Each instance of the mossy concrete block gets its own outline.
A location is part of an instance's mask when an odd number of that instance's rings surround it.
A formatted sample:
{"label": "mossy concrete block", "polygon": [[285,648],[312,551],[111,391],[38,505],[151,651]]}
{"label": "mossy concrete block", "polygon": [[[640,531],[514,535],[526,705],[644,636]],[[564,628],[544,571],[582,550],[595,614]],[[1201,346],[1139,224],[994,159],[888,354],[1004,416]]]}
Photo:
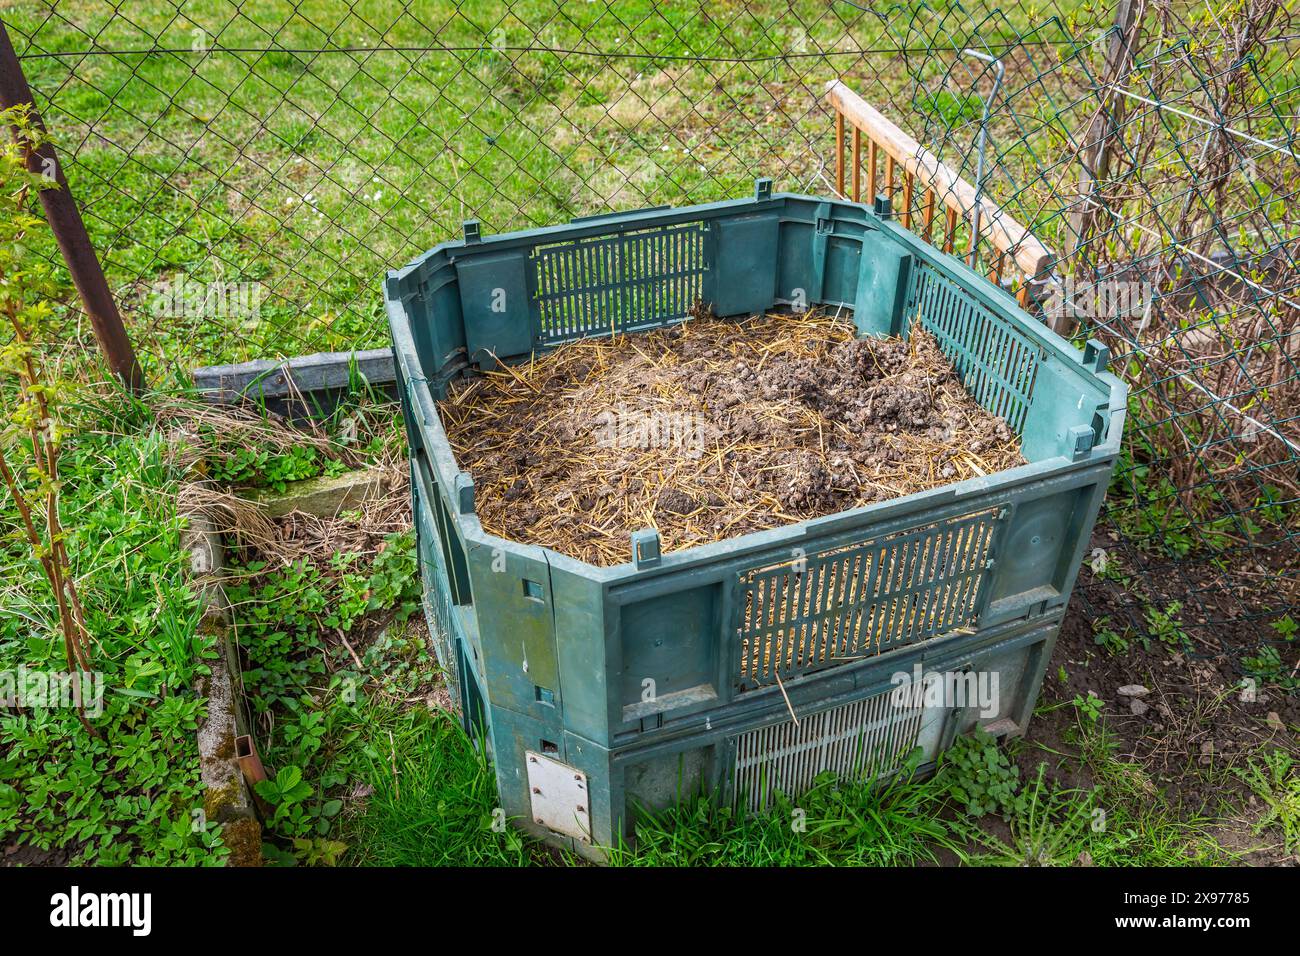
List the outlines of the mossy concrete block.
{"label": "mossy concrete block", "polygon": [[191,514],[182,544],[190,556],[192,580],[198,591],[202,613],[198,632],[213,639],[218,653],[208,662],[210,673],[199,678],[196,689],[207,699],[207,707],[197,732],[206,819],[223,825],[222,839],[230,851],[229,866],[261,866],[261,828],[251,796],[236,757],[235,739],[247,731],[238,677],[240,670],[231,635],[231,612],[221,584],[223,557],[220,536],[205,516]]}
{"label": "mossy concrete block", "polygon": [[279,518],[296,511],[320,517],[332,517],[344,511],[360,507],[365,501],[382,496],[388,492],[392,478],[391,473],[381,468],[356,469],[334,477],[321,477],[288,483],[283,492],[261,489],[239,492],[240,496],[263,506],[268,517]]}

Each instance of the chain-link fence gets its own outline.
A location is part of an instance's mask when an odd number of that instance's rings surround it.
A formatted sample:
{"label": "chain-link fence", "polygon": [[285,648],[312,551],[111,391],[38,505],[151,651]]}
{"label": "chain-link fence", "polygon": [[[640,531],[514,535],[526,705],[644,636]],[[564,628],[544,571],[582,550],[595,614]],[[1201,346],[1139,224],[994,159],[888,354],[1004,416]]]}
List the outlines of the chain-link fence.
{"label": "chain-link fence", "polygon": [[[1035,296],[1054,327],[1099,339],[1113,352],[1112,364],[1133,388],[1125,458],[1109,501],[1092,579],[1080,590],[1101,634],[1122,637],[1125,626],[1161,634],[1176,617],[1202,649],[1217,650],[1221,641],[1240,651],[1241,670],[1296,684],[1288,615],[1300,602],[1300,552],[1295,505],[1300,494],[1300,297],[1297,290],[1300,219],[1294,208],[1298,176],[1296,37],[1284,3],[1250,0],[1221,10],[1138,0],[1118,4],[1114,25],[1090,44],[1054,44],[1048,57],[1026,46],[1005,57],[1007,81],[994,96],[988,133],[992,192],[1003,210],[1027,223],[1054,252],[1053,274]],[[952,157],[972,156],[978,123],[951,123],[930,114],[917,136]],[[969,86],[988,96],[987,70]]]}
{"label": "chain-link fence", "polygon": [[[926,193],[938,191],[940,240],[965,255],[973,210],[994,202],[993,227],[1012,216],[1051,252],[1045,269],[1021,269],[1024,300],[1062,331],[1102,342],[1133,390],[1126,455],[1079,592],[1102,640],[1181,627],[1200,650],[1239,649],[1243,670],[1294,683],[1285,616],[1300,605],[1297,487],[1300,334],[1297,280],[1296,37],[1284,2],[1246,0],[1218,9],[1188,2],[1053,0],[1045,7],[942,2],[884,7],[833,0],[788,3],[516,2],[141,2],[37,4],[29,0],[4,6],[2,14],[139,350],[154,377],[199,364],[385,345],[387,332],[379,306],[381,273],[479,220],[485,232],[556,223],[587,213],[746,196],[756,175],[772,176],[779,190],[830,193],[842,184],[847,150],[853,179],[876,149],[837,125],[826,84],[837,78],[975,190],[974,205],[905,162],[869,179],[907,220],[932,228]],[[976,245],[973,263],[1010,280],[1005,246]]]}

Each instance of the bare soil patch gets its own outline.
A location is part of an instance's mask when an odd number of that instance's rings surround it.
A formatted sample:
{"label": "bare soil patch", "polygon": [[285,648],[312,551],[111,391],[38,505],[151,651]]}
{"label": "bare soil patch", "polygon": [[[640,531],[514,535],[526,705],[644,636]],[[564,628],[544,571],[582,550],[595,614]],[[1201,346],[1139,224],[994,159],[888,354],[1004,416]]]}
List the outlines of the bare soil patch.
{"label": "bare soil patch", "polygon": [[[1030,724],[1025,747],[1018,754],[1023,774],[1030,775],[1043,760],[1049,761],[1050,775],[1060,785],[1088,789],[1097,783],[1093,768],[1071,730],[1077,719],[1069,701],[1092,693],[1102,699],[1107,728],[1114,736],[1115,758],[1133,765],[1149,787],[1151,799],[1177,807],[1184,818],[1200,815],[1216,822],[1211,834],[1242,863],[1250,865],[1296,865],[1296,856],[1285,851],[1276,832],[1254,833],[1254,820],[1264,810],[1237,772],[1274,747],[1296,752],[1295,726],[1300,725],[1300,697],[1265,683],[1254,695],[1243,694],[1237,650],[1254,647],[1271,636],[1265,623],[1241,621],[1216,634],[1214,627],[1195,634],[1191,653],[1176,653],[1151,636],[1148,647],[1136,641],[1125,653],[1112,654],[1096,644],[1094,623],[1101,613],[1116,621],[1124,618],[1129,596],[1120,584],[1092,574],[1085,563],[1078,586],[1088,601],[1076,597],[1064,622],[1041,693],[1039,712]],[[1150,692],[1140,698],[1145,707],[1132,707],[1133,698],[1118,692],[1137,684]],[[1200,588],[1197,593],[1202,603],[1221,595],[1224,607],[1206,610],[1228,611],[1228,594]],[[1191,601],[1173,586],[1162,597]],[[1101,529],[1092,542],[1099,546],[1109,542]]]}

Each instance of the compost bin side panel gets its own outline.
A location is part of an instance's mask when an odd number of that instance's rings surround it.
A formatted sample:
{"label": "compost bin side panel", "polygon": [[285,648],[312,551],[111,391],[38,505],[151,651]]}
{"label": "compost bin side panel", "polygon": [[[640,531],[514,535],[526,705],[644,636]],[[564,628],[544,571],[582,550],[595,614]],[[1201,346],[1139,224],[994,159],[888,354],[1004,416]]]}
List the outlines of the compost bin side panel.
{"label": "compost bin side panel", "polygon": [[1026,487],[1011,500],[1007,535],[997,555],[990,588],[990,599],[982,623],[990,624],[1065,608],[1101,501],[1110,478],[1112,461],[1104,460],[1096,466]]}
{"label": "compost bin side panel", "polygon": [[798,221],[785,221],[780,226],[776,299],[791,303],[797,308],[804,308],[817,303],[814,287],[816,281],[813,240],[814,226],[810,223]]}
{"label": "compost bin side panel", "polygon": [[472,604],[470,575],[465,555],[465,545],[459,525],[454,520],[436,473],[430,463],[427,446],[422,442],[410,455],[416,486],[420,491],[420,501],[427,510],[429,518],[436,533],[449,588],[449,599],[454,605]]}
{"label": "compost bin side panel", "polygon": [[956,712],[955,734],[968,734],[978,727],[1000,736],[1024,734],[1032,715],[1045,669],[1060,629],[1061,617],[1059,613],[1047,620],[1031,622],[1028,628],[1022,625],[1009,636],[1003,631],[997,641],[970,640],[973,646],[959,646],[928,657],[924,665],[925,672],[939,675],[971,674],[989,689],[996,674],[996,709],[991,713],[984,712],[980,706],[971,706],[968,702]]}
{"label": "compost bin side panel", "polygon": [[470,542],[467,557],[472,585],[473,612],[477,620],[489,697],[494,707],[507,707],[521,714],[528,714],[559,732],[563,704],[554,634],[551,584],[548,566],[540,549],[503,542],[492,546],[478,542]]}
{"label": "compost bin side panel", "polygon": [[534,339],[533,305],[527,278],[528,250],[518,249],[494,254],[482,254],[463,258],[456,263],[460,303],[464,319],[466,342],[469,360],[472,364],[494,366],[496,360],[530,354]]}
{"label": "compost bin side panel", "polygon": [[715,580],[703,581],[688,572],[672,578],[677,587],[641,599],[610,606],[617,623],[615,631],[619,667],[616,680],[611,681],[610,723],[624,731],[658,726],[681,709],[715,706],[720,702],[719,688],[715,686],[721,648],[718,635],[724,633],[722,585]]}
{"label": "compost bin side panel", "polygon": [[827,236],[824,244],[821,298],[817,301],[830,311],[854,307],[861,269],[862,253],[862,238],[858,235],[850,234],[846,225],[835,222],[833,234]]}
{"label": "compost bin side panel", "polygon": [[[404,363],[395,339],[391,346],[396,390],[398,397],[409,449],[413,450],[421,446],[422,442],[414,419],[411,399],[408,393],[408,385],[403,368]],[[389,312],[390,328],[395,320],[392,313],[395,307],[400,309],[400,305],[387,301],[386,306]]]}
{"label": "compost bin side panel", "polygon": [[446,381],[464,364],[465,330],[454,266],[447,261],[445,254],[437,251],[419,269],[418,295],[407,303],[407,312],[420,363],[436,397],[440,399],[445,395]]}
{"label": "compost bin side panel", "polygon": [[613,829],[632,838],[636,813],[644,810],[664,812],[701,794],[721,798],[725,784],[722,772],[724,761],[722,754],[728,750],[726,740],[705,742],[689,739],[666,752],[657,751],[616,761],[614,777],[619,783],[610,795],[615,817]]}
{"label": "compost bin side panel", "polygon": [[559,566],[555,560],[550,560],[550,577],[564,726],[568,729],[600,745],[609,746],[609,729],[607,680],[612,668],[607,652],[603,588],[600,583],[572,568]]}
{"label": "compost bin side panel", "polygon": [[711,226],[717,233],[705,296],[717,316],[725,317],[765,312],[772,306],[775,297],[780,223],[776,211],[717,219]]}
{"label": "compost bin side panel", "polygon": [[575,840],[570,844],[584,858],[597,862],[605,862],[606,857],[600,848],[617,846],[621,837],[630,836],[621,771],[614,765],[611,751],[577,734],[565,732],[562,749],[565,762],[586,776],[587,804],[591,829],[591,843]]}
{"label": "compost bin side panel", "polygon": [[1083,562],[1091,547],[1092,534],[1103,502],[1114,473],[1116,461],[1114,456],[1098,459],[1102,467],[1096,474],[1094,483],[1086,491],[1073,517],[1071,528],[1073,539],[1073,548],[1064,548],[1058,572],[1061,592],[1064,596],[1063,605],[1067,603],[1072,593]]}
{"label": "compost bin side panel", "polygon": [[410,461],[412,501],[417,544],[417,551],[422,577],[425,607],[429,618],[429,628],[439,666],[448,671],[456,665],[449,626],[445,623],[446,588],[438,577],[437,554],[440,546],[432,527],[429,504],[425,500],[425,492],[421,491],[415,464],[414,460]]}
{"label": "compost bin side panel", "polygon": [[410,376],[418,374],[421,366],[418,351],[412,330],[407,305],[401,294],[402,284],[395,273],[389,272],[385,282],[385,311],[389,322],[391,347],[394,363],[395,387],[400,403],[409,448],[414,449],[421,445],[422,441],[417,424],[415,403],[410,391]]}
{"label": "compost bin side panel", "polygon": [[574,764],[563,730],[548,726],[534,718],[502,706],[493,706],[491,710],[491,727],[495,768],[500,806],[509,820],[532,835],[549,843],[567,849],[573,849],[575,841],[570,837],[554,832],[535,822],[532,790],[529,784],[527,768],[527,752],[546,755],[563,763]]}
{"label": "compost bin side panel", "polygon": [[902,335],[905,302],[907,298],[913,258],[905,249],[876,229],[864,234],[854,304],[854,320],[859,336],[884,337]]}
{"label": "compost bin side panel", "polygon": [[1094,431],[1093,441],[1083,451],[1087,451],[1104,433],[1109,410],[1110,390],[1091,372],[1081,368],[1073,356],[1064,360],[1054,355],[1047,355],[1039,362],[1022,433],[1022,455],[1029,461],[1038,461],[1058,456],[1073,460],[1078,450],[1073,437],[1073,428],[1086,427]]}
{"label": "compost bin side panel", "polygon": [[[464,639],[465,628],[458,625],[454,630],[455,636],[453,642],[462,725],[472,740],[486,747],[490,757],[494,752],[492,737],[491,717],[492,711],[490,700],[487,696],[480,662],[474,656],[476,652],[470,642]],[[451,619],[458,622],[458,615],[452,613]]]}

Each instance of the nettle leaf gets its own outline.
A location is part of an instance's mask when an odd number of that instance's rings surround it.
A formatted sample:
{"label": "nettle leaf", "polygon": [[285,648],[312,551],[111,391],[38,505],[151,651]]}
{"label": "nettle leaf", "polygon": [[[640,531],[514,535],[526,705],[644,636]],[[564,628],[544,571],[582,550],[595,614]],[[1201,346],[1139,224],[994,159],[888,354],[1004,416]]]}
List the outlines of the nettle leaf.
{"label": "nettle leaf", "polygon": [[294,765],[288,765],[281,770],[273,780],[258,782],[256,789],[264,798],[278,805],[286,805],[300,802],[314,794],[314,789],[302,779],[302,770]]}
{"label": "nettle leaf", "polygon": [[27,639],[28,651],[30,659],[37,662],[46,662],[51,656],[52,641],[48,638],[42,637],[35,635],[30,635]]}
{"label": "nettle leaf", "polygon": [[255,789],[258,795],[272,804],[278,804],[281,800],[281,792],[275,780],[262,780],[255,783]]}
{"label": "nettle leaf", "polygon": [[295,802],[300,802],[311,796],[314,792],[314,788],[309,784],[305,782],[301,782],[288,792],[287,796]]}
{"label": "nettle leaf", "polygon": [[150,684],[165,671],[163,665],[159,660],[140,654],[134,654],[126,660],[125,677],[125,684],[127,688],[134,688],[139,684]]}
{"label": "nettle leaf", "polygon": [[157,695],[149,691],[127,687],[115,687],[114,692],[121,695],[139,699],[157,700]]}

